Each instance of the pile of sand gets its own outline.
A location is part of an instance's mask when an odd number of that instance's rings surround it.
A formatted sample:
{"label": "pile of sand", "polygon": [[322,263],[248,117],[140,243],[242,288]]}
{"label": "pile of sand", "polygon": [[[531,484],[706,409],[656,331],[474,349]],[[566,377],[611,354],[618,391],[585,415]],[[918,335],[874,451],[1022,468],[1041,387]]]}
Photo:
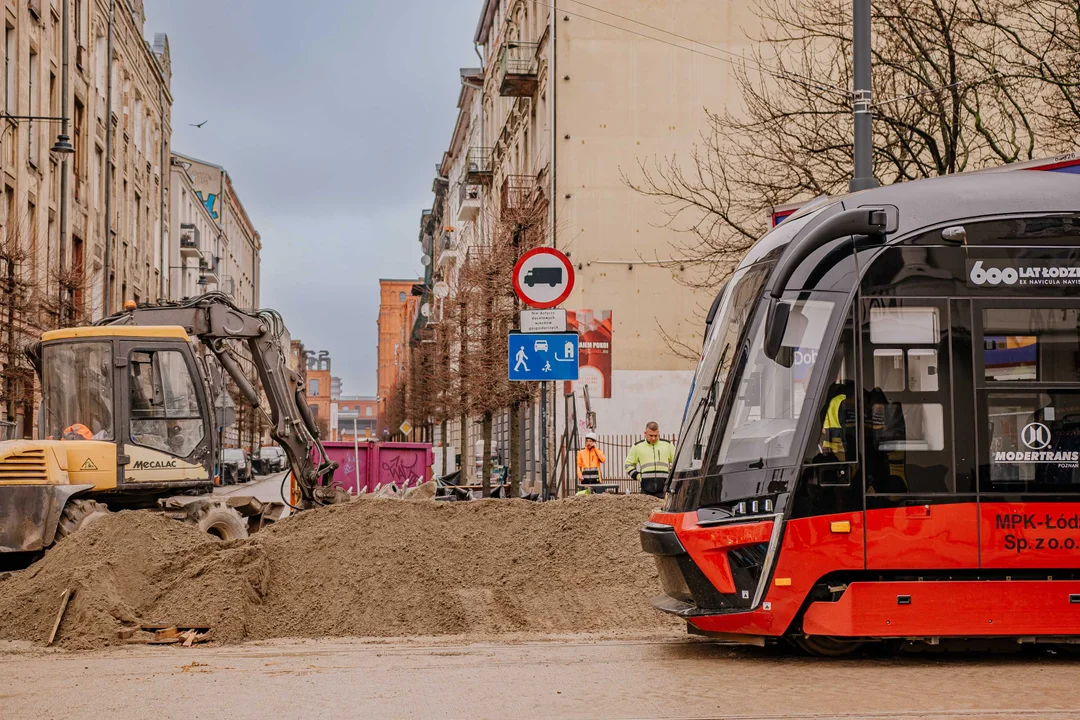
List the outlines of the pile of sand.
{"label": "pile of sand", "polygon": [[658,502],[650,497],[595,495],[547,503],[495,500],[461,503],[411,502],[363,498],[351,503],[298,514],[243,541],[221,543],[177,522],[148,513],[124,512],[105,518],[63,541],[32,567],[0,582],[0,639],[42,641],[48,634],[64,588],[75,590],[60,633],[61,645],[83,649],[117,641],[118,627],[139,622],[208,623],[216,640],[228,642],[286,637],[365,636],[388,637],[429,635],[527,633],[553,634],[670,628],[674,622],[654,611],[648,600],[659,588],[653,561],[640,550],[637,531]]}

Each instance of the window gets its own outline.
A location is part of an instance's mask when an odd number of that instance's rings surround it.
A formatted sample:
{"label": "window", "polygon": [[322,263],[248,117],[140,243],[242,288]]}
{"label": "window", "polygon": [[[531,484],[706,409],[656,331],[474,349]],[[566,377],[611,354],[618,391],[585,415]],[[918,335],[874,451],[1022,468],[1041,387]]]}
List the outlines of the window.
{"label": "window", "polygon": [[74,153],[72,157],[74,184],[74,194],[76,201],[83,201],[83,182],[84,144],[85,132],[84,121],[85,109],[83,103],[76,97],[73,107],[73,139]]}
{"label": "window", "polygon": [[310,379],[309,382],[309,390],[308,395],[314,397],[319,395],[319,379]]}
{"label": "window", "polygon": [[5,38],[5,110],[7,114],[18,114],[16,102],[17,90],[16,60],[17,54],[17,47],[16,34],[14,28],[6,25]]}
{"label": "window", "polygon": [[404,303],[406,299],[406,295],[404,292],[400,292],[399,295],[399,302]]}
{"label": "window", "polygon": [[947,369],[942,368],[948,357],[947,334],[944,330],[945,306],[928,301],[870,300],[865,317],[869,319],[864,334],[864,369],[863,419],[866,452],[865,463],[868,493],[941,493],[953,491],[951,452],[948,448],[951,401]]}
{"label": "window", "polygon": [[992,392],[988,394],[989,436],[988,471],[989,487],[983,484],[982,491],[1017,492],[1074,492],[1080,489],[1080,392],[1050,391],[1044,392]]}
{"label": "window", "polygon": [[[29,115],[41,115],[40,100],[40,87],[38,75],[39,69],[39,58],[36,49],[30,48],[28,72],[29,80]],[[35,126],[32,120],[28,123],[29,143],[29,153],[28,160],[35,167],[38,163],[38,156],[40,148],[40,143],[38,138],[40,128]]]}
{"label": "window", "polygon": [[96,146],[95,151],[93,174],[94,181],[93,196],[94,208],[103,208],[104,168],[104,154],[102,148]]}
{"label": "window", "polygon": [[188,457],[204,439],[204,428],[194,383],[183,354],[175,350],[162,351],[136,351],[131,354],[130,371],[131,442],[182,457]]}
{"label": "window", "polygon": [[809,385],[835,304],[831,300],[813,299],[794,301],[781,350],[782,364],[768,358],[764,352],[765,312],[760,312],[758,325],[746,360],[714,465],[716,469],[732,463],[762,463],[789,457]]}
{"label": "window", "polygon": [[808,449],[807,461],[812,464],[851,462],[857,461],[858,409],[855,376],[856,365],[854,332],[852,312],[848,318],[829,369],[829,383],[826,387],[811,433],[818,432],[816,441],[811,443]]}
{"label": "window", "polygon": [[367,406],[365,410],[365,415],[370,418],[373,414],[373,410],[371,406]]}
{"label": "window", "polygon": [[41,431],[45,438],[86,439],[87,434],[93,439],[113,440],[113,360],[111,344],[107,342],[71,342],[45,345],[43,349],[43,425]]}
{"label": "window", "polygon": [[983,378],[989,382],[1080,382],[1080,310],[1069,308],[1015,307],[983,309]]}

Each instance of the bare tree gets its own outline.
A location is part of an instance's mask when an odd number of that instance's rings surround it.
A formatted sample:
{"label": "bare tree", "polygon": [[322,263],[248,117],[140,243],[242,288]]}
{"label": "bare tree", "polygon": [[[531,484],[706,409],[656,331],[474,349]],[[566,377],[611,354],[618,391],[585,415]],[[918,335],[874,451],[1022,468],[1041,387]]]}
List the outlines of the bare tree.
{"label": "bare tree", "polygon": [[[646,160],[626,183],[664,206],[667,227],[677,231],[672,242],[679,267],[690,266],[691,272],[676,274],[680,281],[697,288],[716,288],[766,228],[771,208],[795,200],[845,192],[852,168],[850,3],[833,0],[756,0],[761,26],[759,42],[735,72],[743,107],[706,111],[707,128],[689,158],[666,157]],[[1039,112],[1033,108],[1036,79],[1012,73],[997,63],[1004,40],[978,17],[975,0],[876,0],[874,6],[874,173],[884,184],[941,175],[1030,158],[1043,151]],[[978,7],[1004,6],[1022,0],[979,0]]]}
{"label": "bare tree", "polygon": [[485,497],[491,492],[493,426],[496,415],[508,409],[510,418],[510,495],[516,497],[520,493],[521,469],[516,461],[521,449],[521,436],[517,430],[520,404],[530,398],[533,389],[525,384],[508,382],[507,353],[508,334],[516,326],[518,302],[508,281],[519,255],[543,242],[546,224],[546,199],[531,187],[512,191],[504,188],[499,206],[486,211],[477,226],[483,228],[482,236],[470,240],[465,256],[447,279],[450,292],[435,311],[437,322],[429,327],[433,337],[423,336],[413,350],[409,394],[414,414],[444,425],[455,420],[460,423],[462,475],[468,477],[468,459],[471,454],[467,441],[470,417],[479,419],[483,450],[480,482]]}
{"label": "bare tree", "polygon": [[973,18],[998,39],[988,49],[1003,72],[1034,84],[1039,88],[1038,96],[1029,99],[1041,101],[1033,104],[1033,111],[1041,121],[1049,144],[1056,150],[1073,150],[1080,141],[1080,4],[1075,0],[998,0],[992,4],[974,3]]}
{"label": "bare tree", "polygon": [[22,421],[22,427],[14,429],[17,435],[26,436],[32,431],[35,403],[38,391],[36,374],[25,353],[29,344],[39,339],[44,331],[86,323],[84,299],[85,283],[84,268],[75,264],[63,266],[53,254],[53,247],[42,248],[38,246],[35,229],[19,219],[11,218],[0,238],[0,359],[4,367],[0,373],[0,393],[3,399],[3,412],[8,423]]}

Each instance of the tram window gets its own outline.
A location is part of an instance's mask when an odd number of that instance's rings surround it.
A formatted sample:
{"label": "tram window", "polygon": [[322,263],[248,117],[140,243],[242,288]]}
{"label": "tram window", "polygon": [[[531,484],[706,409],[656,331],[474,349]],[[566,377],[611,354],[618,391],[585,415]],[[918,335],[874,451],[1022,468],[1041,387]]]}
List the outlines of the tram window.
{"label": "tram window", "polygon": [[989,393],[987,401],[989,429],[988,456],[984,456],[984,466],[988,464],[990,487],[983,486],[982,490],[1040,492],[1063,491],[1062,485],[1076,486],[1080,484],[1080,393],[1051,392],[1047,393]]}
{"label": "tram window", "polygon": [[805,300],[794,303],[792,313],[801,315],[804,321],[790,323],[781,349],[794,360],[789,368],[766,357],[763,347],[765,322],[759,322],[754,340],[749,349],[714,464],[718,468],[731,463],[752,463],[787,458],[791,455],[797,426],[834,304],[825,300]]}
{"label": "tram window", "polygon": [[876,345],[917,344],[937,344],[940,340],[940,322],[938,308],[934,307],[870,307],[870,342]]}
{"label": "tram window", "polygon": [[868,308],[868,322],[864,332],[867,365],[864,372],[864,423],[865,450],[864,463],[868,492],[892,494],[907,493],[945,493],[953,490],[951,452],[948,448],[950,422],[948,369],[941,366],[948,358],[948,339],[942,326],[943,306],[935,302],[873,300]]}
{"label": "tram window", "polygon": [[808,449],[807,460],[811,464],[856,462],[857,458],[858,413],[855,387],[855,348],[853,319],[850,314],[841,336],[829,371],[830,381],[818,411],[816,426],[820,434]]}
{"label": "tram window", "polygon": [[1080,382],[1080,310],[1067,308],[1063,309],[1010,307],[983,310],[983,348],[984,376],[987,381],[1000,382],[1032,381],[1037,382]]}
{"label": "tram window", "polygon": [[934,452],[943,450],[945,446],[945,434],[944,411],[941,404],[889,403],[872,403],[871,411],[876,449],[885,452],[908,451],[927,451]]}

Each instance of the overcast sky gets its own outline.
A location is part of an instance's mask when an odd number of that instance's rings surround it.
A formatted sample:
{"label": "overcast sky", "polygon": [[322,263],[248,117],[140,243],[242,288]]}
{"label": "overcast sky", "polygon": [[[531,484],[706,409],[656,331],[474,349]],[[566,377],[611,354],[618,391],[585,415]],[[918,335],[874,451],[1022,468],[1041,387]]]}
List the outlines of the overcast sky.
{"label": "overcast sky", "polygon": [[[146,0],[146,38],[160,31],[169,35],[173,68],[172,149],[225,166],[263,241],[261,305],[280,309],[292,334],[312,350],[330,350],[333,373],[343,378],[345,394],[375,394],[379,277],[421,277],[419,234],[420,211],[431,206],[434,172],[452,132],[459,89],[458,68],[479,64],[471,43],[482,0],[304,0]],[[200,130],[188,125],[208,121]]]}

